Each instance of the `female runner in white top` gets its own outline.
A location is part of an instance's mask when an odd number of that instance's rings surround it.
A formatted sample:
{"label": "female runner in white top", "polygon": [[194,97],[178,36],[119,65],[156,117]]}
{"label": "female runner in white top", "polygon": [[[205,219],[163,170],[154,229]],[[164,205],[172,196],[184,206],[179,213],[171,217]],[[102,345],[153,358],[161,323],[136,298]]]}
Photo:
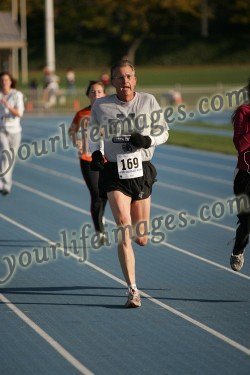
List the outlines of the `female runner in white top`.
{"label": "female runner in white top", "polygon": [[15,89],[15,81],[9,72],[1,72],[0,75],[0,192],[4,195],[10,193],[12,185],[12,176],[15,157],[21,142],[21,133],[22,129],[20,123],[20,119],[23,115],[24,111],[24,107],[23,94]]}

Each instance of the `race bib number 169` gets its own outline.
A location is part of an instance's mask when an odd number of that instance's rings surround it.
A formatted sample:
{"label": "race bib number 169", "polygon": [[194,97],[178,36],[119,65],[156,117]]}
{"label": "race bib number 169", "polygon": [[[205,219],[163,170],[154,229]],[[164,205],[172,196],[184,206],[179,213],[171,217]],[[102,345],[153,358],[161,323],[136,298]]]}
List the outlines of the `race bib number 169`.
{"label": "race bib number 169", "polygon": [[117,157],[117,162],[119,178],[122,179],[129,179],[143,176],[143,171],[141,153],[139,152],[133,152],[135,153],[123,154],[118,154]]}

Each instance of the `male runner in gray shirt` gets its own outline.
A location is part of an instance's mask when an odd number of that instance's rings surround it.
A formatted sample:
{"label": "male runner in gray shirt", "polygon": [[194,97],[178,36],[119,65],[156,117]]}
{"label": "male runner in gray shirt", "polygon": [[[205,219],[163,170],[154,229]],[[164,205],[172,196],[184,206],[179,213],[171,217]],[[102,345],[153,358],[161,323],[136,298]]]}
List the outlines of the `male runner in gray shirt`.
{"label": "male runner in gray shirt", "polygon": [[[111,81],[116,90],[116,94],[96,100],[92,110],[89,129],[89,144],[92,155],[92,169],[101,170],[100,177],[100,184],[103,194],[107,194],[112,212],[117,225],[123,231],[118,243],[118,254],[121,266],[129,291],[125,307],[141,307],[140,295],[136,285],[135,272],[135,259],[132,243],[132,237],[138,245],[143,246],[147,244],[149,227],[151,194],[156,175],[156,169],[150,161],[153,155],[156,146],[166,142],[168,138],[168,126],[164,119],[163,114],[155,98],[151,94],[135,92],[136,79],[134,66],[127,60],[121,60],[111,68]],[[104,143],[104,150],[100,151]]]}

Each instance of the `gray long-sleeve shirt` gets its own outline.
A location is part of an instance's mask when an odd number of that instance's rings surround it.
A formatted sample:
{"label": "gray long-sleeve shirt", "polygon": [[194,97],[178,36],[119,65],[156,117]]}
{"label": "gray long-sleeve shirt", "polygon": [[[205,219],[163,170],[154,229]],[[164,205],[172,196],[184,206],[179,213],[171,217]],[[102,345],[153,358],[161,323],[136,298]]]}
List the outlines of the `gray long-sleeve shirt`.
{"label": "gray long-sleeve shirt", "polygon": [[[154,152],[155,146],[166,142],[168,138],[168,126],[165,120],[161,109],[154,96],[141,92],[136,92],[134,97],[130,102],[121,102],[115,94],[105,97],[96,100],[92,108],[90,123],[88,130],[89,146],[91,152],[102,149],[102,138],[104,143],[104,154],[107,160],[113,162],[117,161],[117,154],[126,154],[134,152],[138,149],[129,143],[129,137],[132,132],[137,132],[145,136],[150,136],[151,140],[151,146],[147,149],[143,148],[139,149],[143,161],[147,161],[151,159]],[[99,136],[101,132],[102,137]]]}
{"label": "gray long-sleeve shirt", "polygon": [[20,116],[16,116],[12,114],[10,110],[4,105],[0,103],[0,124],[0,129],[4,129],[8,131],[8,133],[13,134],[20,133],[22,129],[20,123],[20,119],[23,115],[24,111],[24,104],[23,95],[21,92],[14,89],[11,89],[8,95],[4,95],[1,91],[0,94],[0,101],[1,103],[2,98],[6,100],[10,106],[18,110]]}

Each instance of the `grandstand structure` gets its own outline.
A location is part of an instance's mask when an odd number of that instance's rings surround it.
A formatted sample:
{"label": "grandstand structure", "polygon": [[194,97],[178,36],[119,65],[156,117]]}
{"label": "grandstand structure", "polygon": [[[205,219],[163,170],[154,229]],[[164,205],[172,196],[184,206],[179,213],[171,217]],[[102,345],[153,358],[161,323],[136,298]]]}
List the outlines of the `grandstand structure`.
{"label": "grandstand structure", "polygon": [[[21,77],[22,83],[28,83],[28,67],[27,44],[27,37],[26,14],[26,0],[13,0],[12,3],[12,7],[11,12],[7,12],[1,11],[0,14],[0,70],[6,70],[10,71],[15,78],[19,79],[19,74],[21,72]],[[18,18],[20,18],[20,26],[18,23]],[[19,60],[22,60],[20,65]],[[19,67],[21,68],[19,72]]]}

